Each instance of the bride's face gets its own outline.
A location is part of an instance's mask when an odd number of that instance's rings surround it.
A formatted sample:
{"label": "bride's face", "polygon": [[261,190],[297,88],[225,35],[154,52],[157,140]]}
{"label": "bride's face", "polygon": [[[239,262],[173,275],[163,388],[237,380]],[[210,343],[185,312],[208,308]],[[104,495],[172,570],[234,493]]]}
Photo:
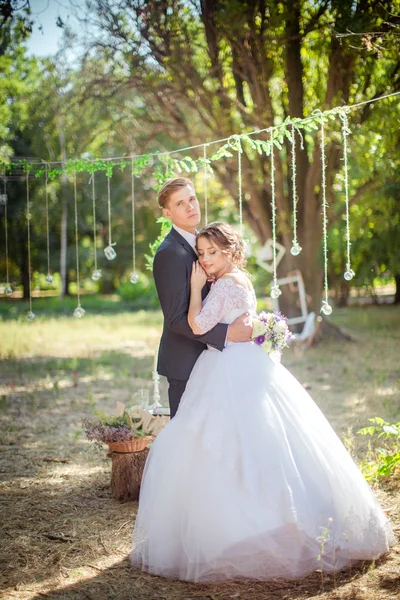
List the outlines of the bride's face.
{"label": "bride's face", "polygon": [[225,254],[217,244],[211,240],[204,237],[199,237],[197,240],[197,247],[200,264],[206,273],[213,276],[218,277],[229,270],[230,264],[227,254]]}

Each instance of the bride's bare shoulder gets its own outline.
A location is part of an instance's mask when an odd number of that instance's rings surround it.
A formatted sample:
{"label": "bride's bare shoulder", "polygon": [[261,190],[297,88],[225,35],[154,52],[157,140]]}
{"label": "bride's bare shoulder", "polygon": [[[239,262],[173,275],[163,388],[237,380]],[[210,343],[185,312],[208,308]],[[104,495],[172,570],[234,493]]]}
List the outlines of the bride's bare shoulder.
{"label": "bride's bare shoulder", "polygon": [[237,270],[237,271],[230,272],[225,274],[220,279],[231,280],[238,285],[239,285],[249,290],[252,290],[253,288],[252,284],[250,280],[246,274],[241,271]]}

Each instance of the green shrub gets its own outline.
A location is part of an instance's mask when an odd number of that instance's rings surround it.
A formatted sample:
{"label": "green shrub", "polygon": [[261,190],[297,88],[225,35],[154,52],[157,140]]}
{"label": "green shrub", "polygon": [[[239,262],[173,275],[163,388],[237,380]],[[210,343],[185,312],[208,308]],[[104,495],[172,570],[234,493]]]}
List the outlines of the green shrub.
{"label": "green shrub", "polygon": [[361,429],[356,433],[366,436],[375,436],[383,441],[383,445],[375,450],[375,456],[361,462],[361,469],[367,481],[381,477],[390,477],[400,465],[400,421],[394,424],[385,421],[379,417],[368,419],[373,425]]}
{"label": "green shrub", "polygon": [[139,280],[136,284],[132,284],[129,279],[123,280],[118,289],[117,288],[117,293],[123,300],[132,302],[134,307],[139,309],[159,307],[159,305],[157,293],[153,278],[145,273],[139,273]]}

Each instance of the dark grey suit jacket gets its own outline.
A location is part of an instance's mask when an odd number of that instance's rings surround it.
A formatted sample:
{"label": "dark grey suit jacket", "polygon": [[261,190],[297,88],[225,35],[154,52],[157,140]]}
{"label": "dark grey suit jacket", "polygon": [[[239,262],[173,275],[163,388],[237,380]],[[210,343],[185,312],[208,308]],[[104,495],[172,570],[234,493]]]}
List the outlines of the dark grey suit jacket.
{"label": "dark grey suit jacket", "polygon": [[[164,324],[158,358],[158,373],[171,379],[188,380],[193,367],[200,354],[208,344],[222,351],[225,343],[228,325],[220,323],[204,335],[194,335],[187,322],[187,315],[190,298],[190,280],[193,262],[198,259],[191,246],[173,227],[157,250],[154,260],[153,269],[154,278],[164,318]],[[203,290],[203,299],[207,293],[207,285]]]}

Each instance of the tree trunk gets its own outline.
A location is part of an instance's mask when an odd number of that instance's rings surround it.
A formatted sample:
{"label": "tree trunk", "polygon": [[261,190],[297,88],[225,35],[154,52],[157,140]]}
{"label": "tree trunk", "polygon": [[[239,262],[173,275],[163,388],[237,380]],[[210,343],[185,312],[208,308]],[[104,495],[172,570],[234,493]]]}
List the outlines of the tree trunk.
{"label": "tree trunk", "polygon": [[348,282],[342,278],[342,279],[339,280],[337,288],[337,294],[336,305],[339,307],[345,307],[348,305],[348,301],[350,293],[350,286],[349,282]]}
{"label": "tree trunk", "polygon": [[112,469],[111,486],[113,497],[117,500],[125,502],[130,500],[135,501],[139,500],[139,495],[142,476],[149,449],[145,448],[144,450],[137,452],[122,453],[112,452],[111,456],[112,460]]}
{"label": "tree trunk", "polygon": [[400,275],[395,275],[395,281],[396,287],[394,300],[394,304],[399,304],[400,302]]}
{"label": "tree trunk", "polygon": [[66,269],[64,283],[65,287],[64,292],[62,297],[64,296],[71,297],[71,293],[69,288],[70,278],[70,273],[69,269]]}
{"label": "tree trunk", "polygon": [[[320,308],[323,278],[323,270],[321,266],[319,258],[320,252],[320,233],[318,229],[314,224],[309,230],[304,223],[298,228],[298,239],[303,251],[296,257],[290,254],[291,244],[289,240],[289,236],[285,236],[280,242],[286,247],[286,253],[278,268],[278,278],[286,277],[290,273],[296,271],[300,271],[303,279],[307,302],[308,312],[313,311],[319,313]],[[300,313],[299,300],[298,296],[289,291],[289,287],[285,285],[281,287],[282,295],[280,298],[281,311],[289,317],[299,316]]]}

